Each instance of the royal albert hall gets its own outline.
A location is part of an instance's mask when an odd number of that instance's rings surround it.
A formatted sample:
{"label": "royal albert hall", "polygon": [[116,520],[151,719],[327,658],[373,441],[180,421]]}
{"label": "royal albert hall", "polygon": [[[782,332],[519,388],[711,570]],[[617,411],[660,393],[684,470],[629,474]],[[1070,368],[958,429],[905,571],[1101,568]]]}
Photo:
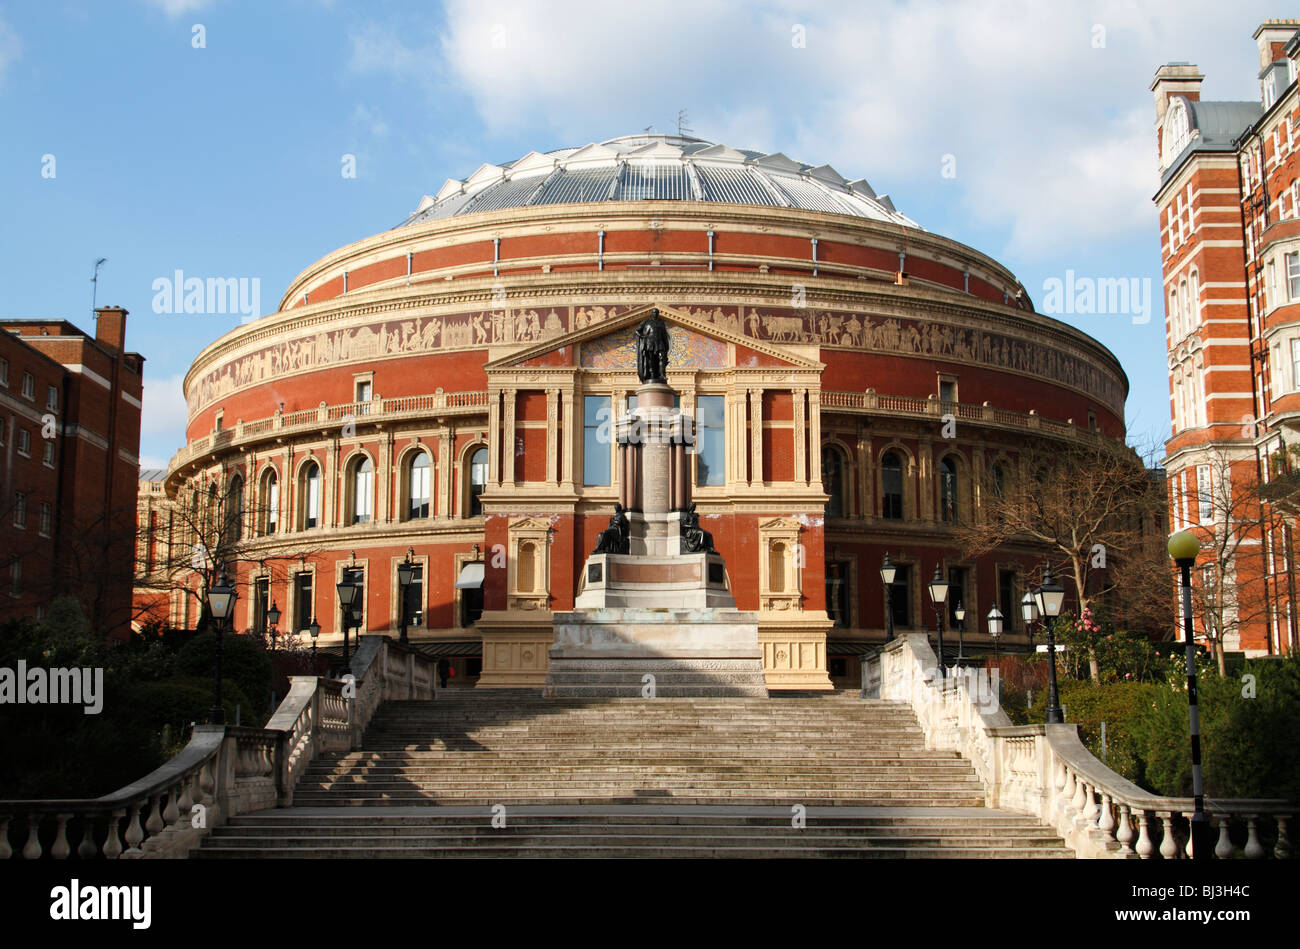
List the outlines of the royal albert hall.
{"label": "royal albert hall", "polygon": [[[1022,445],[1075,438],[1092,429],[1121,437],[1128,382],[1115,356],[1084,333],[1038,313],[1013,273],[977,250],[924,230],[861,179],[850,182],[830,167],[675,135],[636,135],[489,164],[425,197],[404,224],[339,249],[307,267],[287,289],[277,312],[231,331],[201,351],[186,377],[187,443],[168,465],[165,491],[175,504],[218,490],[241,516],[235,629],[261,628],[269,604],[279,606],[279,631],[304,631],[316,620],[321,648],[341,646],[344,620],[336,585],[348,578],[361,587],[353,632],[399,634],[403,621],[416,648],[451,660],[456,685],[539,688],[545,679],[553,611],[572,610],[584,563],[621,495],[610,419],[636,406],[635,326],[657,307],[671,334],[668,381],[696,428],[689,475],[702,527],[711,532],[739,609],[756,611],[769,689],[857,685],[857,656],[887,633],[883,555],[898,567],[889,599],[895,630],[936,630],[927,584],[938,567],[951,583],[944,645],[990,648],[986,615],[996,603],[1005,618],[1002,649],[1027,645],[1018,603],[1039,563],[1031,546],[967,560],[953,538],[954,526],[981,516],[981,487],[1014,468]],[[409,559],[416,567],[403,595],[397,568]]]}

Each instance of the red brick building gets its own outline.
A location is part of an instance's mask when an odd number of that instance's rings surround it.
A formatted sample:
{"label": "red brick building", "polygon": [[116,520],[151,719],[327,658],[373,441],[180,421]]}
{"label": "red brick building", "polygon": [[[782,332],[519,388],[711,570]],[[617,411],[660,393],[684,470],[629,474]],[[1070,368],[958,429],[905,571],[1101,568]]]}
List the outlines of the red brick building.
{"label": "red brick building", "polygon": [[119,637],[130,629],[132,556],[140,426],[143,356],[124,351],[127,311],[115,306],[96,310],[96,334],[92,339],[66,320],[0,320],[0,428],[0,555],[5,571],[0,615],[41,617],[53,597],[66,594],[80,598],[94,629]]}
{"label": "red brick building", "polygon": [[1228,650],[1255,655],[1283,653],[1297,647],[1294,504],[1276,503],[1268,484],[1293,471],[1297,460],[1288,450],[1300,434],[1300,163],[1300,106],[1296,84],[1300,20],[1271,20],[1256,29],[1261,100],[1246,102],[1203,101],[1200,90],[1203,77],[1193,65],[1178,62],[1160,67],[1153,83],[1161,186],[1154,199],[1160,213],[1173,431],[1166,448],[1172,528],[1197,530],[1204,546],[1196,573],[1198,635],[1221,639]]}
{"label": "red brick building", "polygon": [[[620,477],[607,422],[625,411],[638,386],[631,333],[653,306],[659,308],[673,339],[668,381],[700,429],[691,475],[702,526],[712,532],[740,609],[758,611],[769,688],[806,688],[853,681],[856,652],[885,635],[885,595],[878,571],[886,550],[900,567],[892,604],[897,629],[934,629],[935,616],[924,589],[937,567],[949,577],[966,609],[965,642],[990,645],[984,615],[997,603],[1009,621],[1004,646],[1027,644],[1017,605],[1039,556],[1029,545],[968,562],[953,542],[954,525],[982,516],[981,496],[991,482],[1017,475],[1023,445],[1122,434],[1127,380],[1114,355],[1082,332],[1038,313],[1013,273],[976,250],[922,229],[862,180],[848,181],[832,169],[679,136],[642,135],[539,154],[449,181],[401,226],[340,249],[310,266],[289,286],[276,313],[224,335],[199,354],[186,378],[189,442],[169,463],[166,493],[196,521],[237,524],[238,629],[261,626],[269,602],[282,610],[281,627],[299,631],[316,619],[325,643],[339,643],[342,618],[335,585],[353,575],[363,584],[361,628],[391,632],[402,622],[396,569],[409,555],[420,571],[405,610],[420,648],[454,657],[463,678],[487,686],[540,685],[545,675],[552,611],[572,609],[584,561],[609,521]],[[171,560],[186,574],[189,546]]]}

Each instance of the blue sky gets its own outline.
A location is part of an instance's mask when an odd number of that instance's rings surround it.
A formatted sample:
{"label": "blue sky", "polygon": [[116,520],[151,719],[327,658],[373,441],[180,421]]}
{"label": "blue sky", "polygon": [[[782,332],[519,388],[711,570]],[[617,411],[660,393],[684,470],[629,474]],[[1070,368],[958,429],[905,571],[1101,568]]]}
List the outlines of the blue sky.
{"label": "blue sky", "polygon": [[[1132,382],[1127,411],[1133,441],[1164,439],[1170,427],[1156,213],[1150,199],[1157,185],[1151,77],[1163,61],[1192,60],[1206,74],[1206,99],[1258,99],[1255,26],[1289,11],[1268,3],[801,3],[662,0],[655,4],[492,2],[409,3],[308,0],[151,0],[0,2],[0,317],[59,317],[91,330],[91,269],[104,256],[98,300],[129,308],[128,345],[147,357],[142,465],[161,467],[184,440],[180,379],[201,347],[240,322],[235,315],[173,315],[152,313],[153,282],[179,269],[191,276],[257,278],[263,313],[273,310],[289,280],[319,256],[403,221],[424,194],[492,162],[643,130],[673,131],[680,108],[697,137],[832,165],[849,179],[863,177],[923,227],[975,246],[1013,270],[1042,309],[1045,280],[1076,275],[1150,280],[1155,302],[1148,324],[1126,315],[1062,316],[1117,353]],[[342,177],[341,161],[356,155],[356,178]]]}

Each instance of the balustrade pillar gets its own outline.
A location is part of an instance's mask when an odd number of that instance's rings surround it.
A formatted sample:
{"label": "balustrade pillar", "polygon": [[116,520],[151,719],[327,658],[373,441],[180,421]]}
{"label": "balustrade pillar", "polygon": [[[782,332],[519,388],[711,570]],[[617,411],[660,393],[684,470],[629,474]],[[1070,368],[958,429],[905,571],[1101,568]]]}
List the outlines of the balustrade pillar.
{"label": "balustrade pillar", "polygon": [[1243,853],[1247,859],[1262,859],[1265,855],[1265,851],[1258,837],[1258,815],[1249,813],[1246,817],[1248,832],[1248,839]]}
{"label": "balustrade pillar", "polygon": [[1179,850],[1174,833],[1174,814],[1170,812],[1159,812],[1158,816],[1162,823],[1162,839],[1159,852],[1164,859],[1169,860],[1174,858]]}
{"label": "balustrade pillar", "polygon": [[1133,827],[1130,821],[1130,807],[1126,804],[1120,803],[1118,807],[1119,813],[1119,820],[1116,838],[1120,845],[1120,854],[1130,854],[1135,852],[1131,846],[1135,836]]}
{"label": "balustrade pillar", "polygon": [[43,852],[39,841],[39,828],[40,814],[29,814],[28,823],[28,837],[22,851],[23,858],[29,860],[38,859]]}
{"label": "balustrade pillar", "polygon": [[73,814],[67,813],[61,813],[56,816],[56,835],[50,850],[51,856],[59,860],[67,859],[71,851],[66,834],[66,826]]}
{"label": "balustrade pillar", "polygon": [[1219,832],[1218,840],[1214,850],[1215,857],[1222,859],[1229,859],[1234,855],[1235,848],[1230,839],[1230,818],[1226,817],[1216,817],[1212,819]]}
{"label": "balustrade pillar", "polygon": [[1135,850],[1142,859],[1150,859],[1155,851],[1155,847],[1149,833],[1149,818],[1146,811],[1137,811],[1139,825],[1138,839]]}
{"label": "balustrade pillar", "polygon": [[1287,825],[1288,817],[1283,815],[1277,815],[1276,820],[1278,831],[1278,836],[1274,851],[1274,856],[1278,859],[1288,859],[1291,855],[1292,849],[1287,834]]}

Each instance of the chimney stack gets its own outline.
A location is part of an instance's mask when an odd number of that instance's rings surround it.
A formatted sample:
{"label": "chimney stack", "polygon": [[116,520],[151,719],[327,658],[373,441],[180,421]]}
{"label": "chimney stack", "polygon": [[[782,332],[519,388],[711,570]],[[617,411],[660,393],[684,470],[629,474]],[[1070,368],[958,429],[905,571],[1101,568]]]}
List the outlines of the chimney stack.
{"label": "chimney stack", "polygon": [[1184,62],[1167,63],[1159,68],[1150,87],[1154,94],[1156,107],[1156,125],[1158,129],[1163,122],[1171,95],[1183,95],[1191,101],[1199,101],[1201,84],[1204,78],[1195,65]]}
{"label": "chimney stack", "polygon": [[128,311],[119,306],[96,307],[96,341],[115,352],[123,352],[125,344],[125,327]]}

